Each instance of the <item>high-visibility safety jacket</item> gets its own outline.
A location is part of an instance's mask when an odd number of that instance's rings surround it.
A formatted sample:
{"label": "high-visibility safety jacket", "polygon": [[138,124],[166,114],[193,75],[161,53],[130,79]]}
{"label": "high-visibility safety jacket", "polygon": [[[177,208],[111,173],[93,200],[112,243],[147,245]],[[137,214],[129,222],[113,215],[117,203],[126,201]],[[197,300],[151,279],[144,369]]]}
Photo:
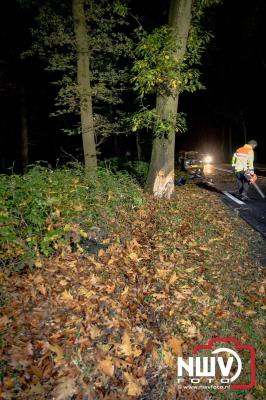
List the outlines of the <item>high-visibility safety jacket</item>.
{"label": "high-visibility safety jacket", "polygon": [[232,168],[233,166],[236,172],[247,171],[252,174],[254,173],[254,153],[253,148],[249,144],[245,144],[244,146],[237,149],[233,156],[232,161]]}

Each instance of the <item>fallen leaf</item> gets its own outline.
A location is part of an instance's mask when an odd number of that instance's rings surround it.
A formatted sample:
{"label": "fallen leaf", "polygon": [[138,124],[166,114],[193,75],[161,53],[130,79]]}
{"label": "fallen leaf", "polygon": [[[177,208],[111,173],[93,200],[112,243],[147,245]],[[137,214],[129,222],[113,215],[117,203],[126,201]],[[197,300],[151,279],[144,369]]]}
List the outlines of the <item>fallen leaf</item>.
{"label": "fallen leaf", "polygon": [[100,329],[96,326],[92,326],[90,329],[90,335],[93,340],[101,335],[101,333]]}
{"label": "fallen leaf", "polygon": [[162,350],[163,359],[166,365],[170,367],[173,367],[175,365],[175,361],[173,356],[170,351],[167,351],[164,347]]}
{"label": "fallen leaf", "polygon": [[197,330],[196,326],[193,325],[191,326],[187,329],[187,333],[188,337],[192,338],[197,336]]}
{"label": "fallen leaf", "polygon": [[133,239],[129,242],[132,247],[136,247],[134,246],[138,247],[142,247],[141,246],[135,238]]}
{"label": "fallen leaf", "polygon": [[37,275],[33,278],[33,281],[37,284],[42,283],[44,279],[43,279],[42,275],[39,274]]}
{"label": "fallen leaf", "polygon": [[210,251],[210,249],[208,247],[204,246],[200,246],[199,249],[203,251]]}
{"label": "fallen leaf", "polygon": [[77,391],[76,380],[70,377],[64,377],[59,380],[52,393],[53,399],[54,400],[67,400],[71,399],[73,395],[77,393]]}
{"label": "fallen leaf", "polygon": [[133,252],[128,255],[131,260],[133,261],[137,261],[137,262],[141,260],[141,258],[139,258],[137,254]]}
{"label": "fallen leaf", "polygon": [[96,345],[98,346],[97,347],[103,351],[104,353],[108,353],[110,350],[112,346],[111,344],[101,343]]}
{"label": "fallen leaf", "polygon": [[[3,384],[4,388],[9,389],[10,389],[14,387],[16,382],[16,378],[4,377],[3,380]],[[1,396],[1,392],[0,390],[0,394]]]}
{"label": "fallen leaf", "polygon": [[196,268],[193,267],[185,269],[185,272],[188,273],[195,271],[195,269]]}
{"label": "fallen leaf", "polygon": [[126,286],[121,294],[121,296],[124,296],[128,294],[129,288],[130,287]]}
{"label": "fallen leaf", "polygon": [[42,371],[43,373],[42,369],[34,365],[31,365],[29,369],[30,374],[35,375],[37,376],[35,377],[42,378]]}
{"label": "fallen leaf", "polygon": [[[89,298],[93,296],[94,294],[94,292],[86,289],[87,288],[80,288],[79,291],[79,293],[83,295],[87,298]],[[72,298],[73,300],[73,297]]]}
{"label": "fallen leaf", "polygon": [[97,368],[105,374],[111,377],[114,373],[114,365],[111,360],[110,357],[99,362]]}
{"label": "fallen leaf", "polygon": [[43,267],[41,266],[43,265],[41,260],[39,259],[37,259],[34,263],[35,267],[39,268]]}
{"label": "fallen leaf", "polygon": [[265,288],[266,287],[262,286],[260,287],[258,292],[260,293],[258,294],[265,294]]}
{"label": "fallen leaf", "polygon": [[167,298],[167,295],[162,293],[154,293],[152,296],[156,299],[163,299]]}
{"label": "fallen leaf", "polygon": [[9,318],[5,315],[6,316],[1,317],[0,320],[0,328],[3,328],[11,322]]}
{"label": "fallen leaf", "polygon": [[62,286],[66,286],[68,283],[65,279],[61,279],[59,282],[60,285]]}
{"label": "fallen leaf", "polygon": [[133,354],[135,358],[139,357],[142,353],[142,350],[140,349],[135,348]]}
{"label": "fallen leaf", "polygon": [[177,355],[181,357],[183,356],[182,347],[182,345],[183,341],[174,337],[171,337],[167,342],[168,345],[173,352]]}
{"label": "fallen leaf", "polygon": [[126,356],[130,356],[132,353],[132,347],[130,338],[127,332],[125,331],[123,336],[122,339],[122,345],[120,345],[121,350]]}
{"label": "fallen leaf", "polygon": [[254,310],[247,310],[246,309],[245,314],[249,316],[250,315],[254,315],[258,313]]}
{"label": "fallen leaf", "polygon": [[61,298],[64,300],[68,300],[66,301],[70,300],[73,300],[73,297],[69,291],[65,290],[61,295]]}
{"label": "fallen leaf", "polygon": [[132,366],[132,363],[125,361],[122,359],[117,357],[113,357],[114,363],[117,368],[119,368],[124,367],[122,368],[126,369],[130,366]]}
{"label": "fallen leaf", "polygon": [[50,349],[50,343],[47,341],[37,341],[36,343],[36,347],[41,350],[41,354],[46,354]]}
{"label": "fallen leaf", "polygon": [[154,362],[155,360],[155,362],[159,360],[159,356],[158,352],[154,347],[152,350],[152,358]]}
{"label": "fallen leaf", "polygon": [[158,269],[156,275],[157,275],[161,278],[164,279],[167,275],[169,272],[169,270],[162,269]]}
{"label": "fallen leaf", "polygon": [[254,387],[260,392],[263,392],[264,391],[264,387],[262,385],[258,384]]}
{"label": "fallen leaf", "polygon": [[37,288],[41,294],[45,296],[47,293],[46,287],[42,284],[43,285],[38,285]]}
{"label": "fallen leaf", "polygon": [[14,366],[15,368],[19,366],[28,367],[32,362],[33,350],[33,346],[31,342],[28,342],[25,346],[21,348],[19,347],[13,346],[11,350],[10,365]]}
{"label": "fallen leaf", "polygon": [[106,286],[106,290],[108,294],[110,294],[114,292],[116,285],[114,284],[111,286]]}
{"label": "fallen leaf", "polygon": [[55,344],[49,344],[49,347],[52,352],[56,353],[56,357],[54,359],[55,362],[60,362],[63,358],[64,360],[64,354],[63,350],[59,345]]}
{"label": "fallen leaf", "polygon": [[29,395],[35,395],[44,394],[45,392],[45,388],[39,383],[37,384],[35,384],[31,385],[31,386],[28,392]]}
{"label": "fallen leaf", "polygon": [[138,383],[134,378],[133,375],[132,375],[125,371],[124,376],[128,382],[127,387],[126,385],[127,394],[130,396],[138,396],[142,393],[142,389],[140,385]]}
{"label": "fallen leaf", "polygon": [[174,284],[178,278],[176,273],[174,272],[170,278],[169,282],[170,284]]}

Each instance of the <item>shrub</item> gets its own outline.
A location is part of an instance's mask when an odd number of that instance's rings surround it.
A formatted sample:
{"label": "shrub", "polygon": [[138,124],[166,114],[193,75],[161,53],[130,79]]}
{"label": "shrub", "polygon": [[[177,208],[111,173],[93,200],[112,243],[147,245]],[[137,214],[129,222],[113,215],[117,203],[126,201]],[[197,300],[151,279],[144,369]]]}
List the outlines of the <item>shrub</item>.
{"label": "shrub", "polygon": [[127,173],[123,172],[114,173],[106,169],[99,169],[97,179],[89,180],[84,174],[81,165],[72,165],[59,169],[53,170],[38,166],[33,167],[27,174],[23,175],[0,176],[0,259],[4,265],[11,262],[21,264],[32,264],[39,255],[48,256],[54,251],[59,243],[65,244],[69,243],[69,233],[74,226],[79,226],[82,234],[86,235],[85,231],[94,225],[106,225],[109,217],[115,216],[121,208],[125,209],[129,212],[143,204],[143,193]]}
{"label": "shrub", "polygon": [[113,157],[103,162],[105,166],[109,169],[114,172],[123,171],[125,171],[133,177],[135,181],[137,181],[143,188],[145,185],[148,173],[149,165],[147,162],[139,161],[134,161],[126,160],[122,158],[118,157]]}

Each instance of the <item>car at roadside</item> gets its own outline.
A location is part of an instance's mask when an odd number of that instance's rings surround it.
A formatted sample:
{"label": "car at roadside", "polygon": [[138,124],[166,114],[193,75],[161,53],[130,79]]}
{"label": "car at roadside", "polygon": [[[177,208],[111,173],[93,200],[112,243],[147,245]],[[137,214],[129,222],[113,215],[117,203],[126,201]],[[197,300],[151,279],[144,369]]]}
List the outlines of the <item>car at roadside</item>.
{"label": "car at roadside", "polygon": [[188,151],[186,151],[182,150],[178,152],[177,157],[177,162],[179,167],[183,171],[188,172],[193,175],[203,176],[203,174],[204,166],[212,163],[213,159],[211,155],[192,150]]}

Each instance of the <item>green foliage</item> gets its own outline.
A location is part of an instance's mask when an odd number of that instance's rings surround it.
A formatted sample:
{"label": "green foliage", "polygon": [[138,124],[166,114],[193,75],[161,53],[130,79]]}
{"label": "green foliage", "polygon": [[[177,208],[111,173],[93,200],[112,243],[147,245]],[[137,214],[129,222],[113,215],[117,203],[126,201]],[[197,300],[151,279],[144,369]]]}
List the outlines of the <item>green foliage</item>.
{"label": "green foliage", "polygon": [[146,184],[148,173],[149,167],[149,163],[141,161],[134,161],[128,164],[130,168],[129,171],[132,176],[144,187],[145,183]]}
{"label": "green foliage", "polygon": [[138,92],[141,98],[150,93],[172,94],[179,93],[186,91],[193,92],[203,87],[199,80],[200,74],[198,70],[193,67],[197,64],[199,64],[201,55],[206,44],[210,38],[210,34],[202,32],[199,28],[192,29],[190,35],[188,42],[188,47],[185,58],[182,60],[176,59],[175,51],[177,44],[168,26],[163,26],[155,29],[150,35],[144,32],[140,35],[140,41],[136,48],[136,60],[132,69],[133,73],[132,81],[134,85],[134,90]]}
{"label": "green foliage", "polygon": [[71,168],[65,168],[54,170],[48,169],[38,166],[34,167],[25,175],[0,176],[0,243],[1,247],[0,258],[3,263],[33,263],[39,255],[49,256],[60,244],[69,244],[69,232],[77,230],[76,235],[80,234],[96,224],[105,225],[108,219],[117,215],[122,208],[129,210],[140,206],[143,201],[142,192],[128,174],[120,172],[116,174],[107,169],[100,169],[98,173],[98,179],[91,181],[86,178],[81,167],[77,165]]}
{"label": "green foliage", "polygon": [[128,9],[126,5],[121,3],[120,1],[115,1],[114,6],[114,12],[116,12],[119,16],[124,17],[127,15]]}
{"label": "green foliage", "polygon": [[[124,97],[130,86],[130,65],[133,55],[133,41],[127,33],[128,27],[127,14],[128,10],[126,5],[120,1],[110,2],[106,0],[94,1],[95,0],[85,1],[85,12],[87,21],[92,95],[93,99],[94,122],[97,144],[101,143],[112,133],[127,133],[129,129],[128,119],[122,115],[124,111],[123,107]],[[51,116],[63,116],[67,114],[79,114],[79,97],[76,76],[76,50],[71,7],[71,3],[48,1],[43,5],[39,5],[35,26],[32,30],[33,45],[28,51],[24,52],[24,56],[38,56],[43,62],[45,68],[50,75],[51,81],[57,89],[57,95],[55,101],[55,108]],[[74,126],[63,131],[74,134],[81,131]]]}
{"label": "green foliage", "polygon": [[160,118],[157,113],[155,108],[151,109],[143,108],[138,112],[134,113],[132,117],[132,131],[135,132],[143,128],[150,129],[154,132],[155,136],[167,135],[173,131],[173,124],[176,132],[184,133],[187,129],[185,115],[184,113],[179,113],[168,120]]}
{"label": "green foliage", "polygon": [[132,121],[133,131],[143,128],[153,129],[156,134],[167,134],[175,129],[181,132],[186,130],[184,114],[178,115],[175,123],[175,118],[165,121],[158,118],[154,109],[148,109],[143,106],[143,102],[150,94],[174,96],[183,92],[194,92],[199,89],[205,89],[200,80],[200,72],[198,68],[200,66],[203,53],[212,37],[211,33],[204,30],[201,25],[201,20],[205,13],[207,7],[218,4],[221,0],[197,0],[193,3],[192,12],[192,21],[187,42],[187,48],[184,56],[181,60],[177,57],[178,41],[173,32],[168,26],[162,26],[157,28],[151,33],[144,32],[140,30],[137,32],[139,40],[135,50],[136,58],[132,70],[132,76],[133,89],[137,92],[142,103],[142,109],[137,113],[133,115]]}
{"label": "green foliage", "polygon": [[135,132],[139,130],[144,128],[149,129],[153,129],[156,124],[157,118],[156,108],[152,109],[142,108],[141,110],[137,112],[132,115],[132,131]]}
{"label": "green foliage", "polygon": [[130,174],[134,180],[136,180],[140,185],[144,187],[147,177],[148,173],[149,165],[147,162],[139,161],[130,161],[123,159],[125,158],[118,157],[114,157],[112,158],[104,161],[104,165],[113,172],[118,173],[116,172],[123,171],[124,171]]}

